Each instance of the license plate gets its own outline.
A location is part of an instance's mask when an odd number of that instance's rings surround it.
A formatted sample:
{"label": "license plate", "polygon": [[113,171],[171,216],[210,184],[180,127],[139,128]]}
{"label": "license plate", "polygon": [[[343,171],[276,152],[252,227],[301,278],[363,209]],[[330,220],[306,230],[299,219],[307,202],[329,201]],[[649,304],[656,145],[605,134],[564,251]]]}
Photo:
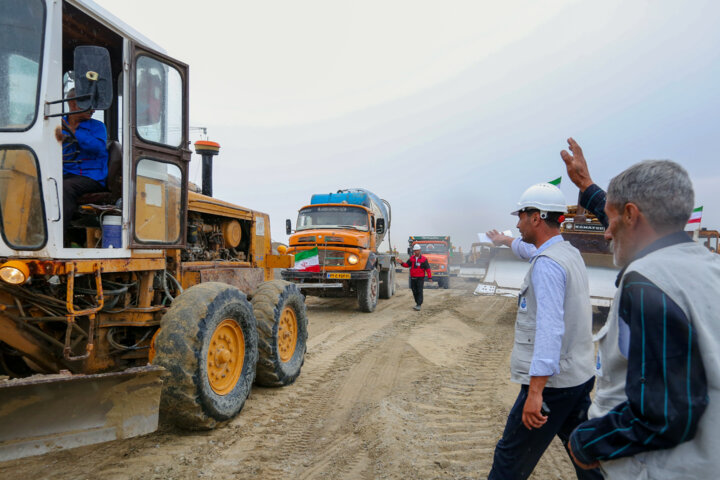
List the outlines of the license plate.
{"label": "license plate", "polygon": [[349,279],[351,278],[351,274],[349,273],[328,273],[327,276],[328,279]]}

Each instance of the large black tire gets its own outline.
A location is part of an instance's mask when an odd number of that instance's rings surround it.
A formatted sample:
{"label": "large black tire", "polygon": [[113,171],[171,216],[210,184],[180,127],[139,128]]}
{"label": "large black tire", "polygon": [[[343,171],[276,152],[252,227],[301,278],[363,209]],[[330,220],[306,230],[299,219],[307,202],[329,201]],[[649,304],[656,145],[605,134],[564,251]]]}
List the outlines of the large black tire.
{"label": "large black tire", "polygon": [[[154,342],[155,354],[153,364],[162,366],[170,372],[164,382],[161,400],[161,415],[164,419],[189,430],[202,430],[211,429],[237,415],[243,407],[255,378],[258,354],[257,339],[257,327],[251,304],[240,290],[225,283],[209,282],[190,287],[177,297],[161,321],[161,328]],[[229,356],[230,360],[218,360],[220,353]],[[225,370],[230,380],[239,375],[234,384],[225,379]],[[220,394],[214,390],[220,386],[225,388]],[[239,348],[242,341],[245,354]],[[242,356],[242,366],[237,366]]]}
{"label": "large black tire", "polygon": [[308,319],[303,295],[295,284],[281,280],[273,280],[260,284],[251,301],[257,322],[259,355],[255,383],[262,386],[275,387],[288,385],[294,382],[300,374],[306,350]]}
{"label": "large black tire", "polygon": [[379,297],[383,299],[387,299],[391,298],[394,294],[395,290],[395,273],[394,268],[390,268],[389,270],[380,272],[380,276]]}
{"label": "large black tire", "polygon": [[448,289],[450,284],[450,277],[443,277],[439,280],[441,280],[440,286],[444,289]]}
{"label": "large black tire", "polygon": [[358,305],[360,310],[363,312],[369,313],[374,311],[377,305],[379,289],[379,275],[377,269],[372,269],[370,279],[358,281],[357,286]]}

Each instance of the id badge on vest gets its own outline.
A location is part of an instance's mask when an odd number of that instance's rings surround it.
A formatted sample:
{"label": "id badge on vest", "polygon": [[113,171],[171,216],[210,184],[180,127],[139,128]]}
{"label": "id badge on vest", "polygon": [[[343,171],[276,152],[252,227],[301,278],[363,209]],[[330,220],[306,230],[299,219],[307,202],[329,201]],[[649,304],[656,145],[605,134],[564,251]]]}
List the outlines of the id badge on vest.
{"label": "id badge on vest", "polygon": [[596,365],[595,363],[596,376],[601,377],[603,376],[603,360],[602,358],[603,342],[608,333],[609,329],[609,324],[606,322],[603,326],[593,337],[593,342],[597,343],[598,347],[596,357]]}
{"label": "id badge on vest", "polygon": [[518,299],[518,312],[521,313],[527,313],[527,300],[525,296],[519,296]]}
{"label": "id badge on vest", "polygon": [[528,304],[526,294],[529,288],[528,280],[527,277],[521,286],[518,296],[518,313],[527,314],[528,310]]}

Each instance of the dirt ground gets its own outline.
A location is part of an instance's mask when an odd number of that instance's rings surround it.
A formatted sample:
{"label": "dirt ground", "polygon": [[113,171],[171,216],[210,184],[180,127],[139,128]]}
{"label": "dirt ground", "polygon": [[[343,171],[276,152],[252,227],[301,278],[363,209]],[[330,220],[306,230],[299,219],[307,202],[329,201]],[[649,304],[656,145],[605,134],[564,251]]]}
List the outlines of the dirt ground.
{"label": "dirt ground", "polygon": [[[57,479],[284,479],[485,479],[492,463],[492,454],[519,387],[509,382],[509,358],[512,345],[515,304],[514,298],[473,296],[474,283],[455,278],[448,291],[429,287],[426,291],[422,312],[412,311],[412,296],[405,276],[399,275],[397,293],[391,300],[381,300],[373,314],[359,313],[353,299],[308,299],[309,335],[307,355],[302,374],[295,384],[281,389],[254,388],[241,414],[225,426],[210,432],[188,433],[163,425],[159,431],[147,436],[1,463],[2,479],[52,478]],[[561,444],[556,439],[530,478],[537,480],[576,478]]]}

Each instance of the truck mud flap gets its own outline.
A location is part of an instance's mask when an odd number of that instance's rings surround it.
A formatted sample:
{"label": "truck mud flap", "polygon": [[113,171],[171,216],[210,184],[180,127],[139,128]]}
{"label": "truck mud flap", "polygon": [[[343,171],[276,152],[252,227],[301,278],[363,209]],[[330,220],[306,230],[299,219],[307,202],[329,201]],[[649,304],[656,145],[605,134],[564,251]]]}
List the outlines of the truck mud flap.
{"label": "truck mud flap", "polygon": [[0,462],[8,460],[43,454],[48,452],[132,437],[150,433],[157,429],[160,396],[164,369],[158,365],[132,368],[119,372],[88,375],[38,375],[22,379],[0,381]]}

